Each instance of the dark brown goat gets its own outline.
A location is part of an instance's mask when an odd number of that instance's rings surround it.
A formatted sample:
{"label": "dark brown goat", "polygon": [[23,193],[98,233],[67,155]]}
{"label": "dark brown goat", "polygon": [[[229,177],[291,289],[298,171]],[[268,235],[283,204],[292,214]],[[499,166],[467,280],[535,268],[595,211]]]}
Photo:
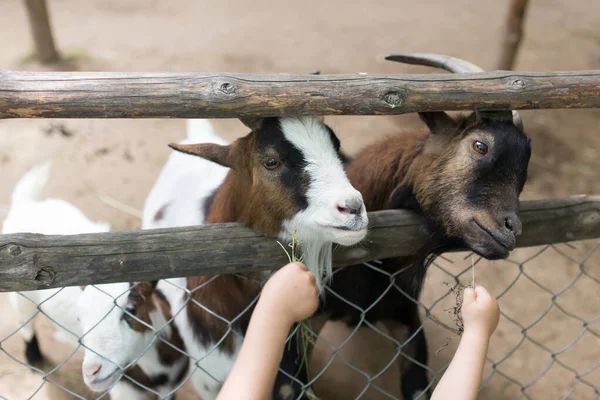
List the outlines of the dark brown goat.
{"label": "dark brown goat", "polygon": [[[287,241],[293,229],[301,243],[305,265],[321,280],[331,274],[331,244],[354,245],[366,236],[367,220],[366,211],[360,193],[350,185],[344,170],[339,141],[332,130],[315,117],[271,118],[245,122],[252,132],[228,146],[208,143],[202,144],[170,145],[173,149],[203,158],[230,169],[223,183],[202,206],[208,213],[204,223],[241,222],[268,235]],[[191,302],[175,321],[181,332],[188,352],[201,368],[192,377],[192,382],[203,400],[215,398],[234,361],[241,344],[241,338],[248,324],[252,304],[260,290],[264,273],[240,275],[223,274],[216,276],[187,278],[187,288],[191,293]],[[279,374],[274,393],[276,398],[295,398],[302,393],[289,377],[297,376],[297,360],[283,358],[281,366],[289,375]],[[180,297],[183,304],[173,306],[174,311],[184,307],[186,294]],[[299,375],[300,382],[305,382],[307,378]]]}
{"label": "dark brown goat", "polygon": [[[524,133],[518,113],[500,112],[475,113],[455,119],[443,112],[425,112],[419,114],[429,130],[405,133],[385,139],[365,149],[350,162],[346,172],[351,182],[363,195],[367,210],[410,209],[425,217],[431,238],[415,259],[409,257],[386,259],[374,269],[363,265],[356,265],[337,270],[327,290],[327,295],[315,319],[318,331],[324,317],[347,322],[351,327],[360,324],[363,318],[372,324],[382,322],[401,345],[414,334],[412,342],[399,348],[419,363],[409,362],[402,372],[401,391],[405,399],[426,398],[430,392],[426,368],[428,359],[426,339],[422,328],[417,306],[412,299],[418,300],[428,265],[438,255],[447,250],[467,248],[488,259],[504,259],[515,246],[517,236],[522,229],[518,214],[518,198],[525,183],[530,155],[530,141]],[[434,55],[407,55],[389,56],[393,60],[441,67],[453,72],[473,72],[482,70],[469,63],[449,57]],[[404,363],[403,357],[398,357],[398,363]]]}

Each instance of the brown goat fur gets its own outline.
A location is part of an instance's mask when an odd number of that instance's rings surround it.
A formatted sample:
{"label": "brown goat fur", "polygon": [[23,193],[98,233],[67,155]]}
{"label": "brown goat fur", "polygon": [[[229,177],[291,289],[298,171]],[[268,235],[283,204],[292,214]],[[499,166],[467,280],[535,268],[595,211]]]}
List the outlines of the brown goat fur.
{"label": "brown goat fur", "polygon": [[[187,311],[196,336],[205,346],[218,342],[223,338],[219,349],[232,356],[235,350],[235,334],[229,329],[243,330],[249,321],[251,310],[241,315],[251,302],[260,292],[260,283],[264,275],[259,273],[242,275],[223,274],[216,277],[192,277],[188,279],[188,288],[192,293],[192,299],[199,304],[228,321],[237,321],[230,327],[228,323],[219,318],[215,318],[213,314],[198,306],[187,306]],[[218,293],[227,293],[228,302],[224,302]]]}
{"label": "brown goat fur", "polygon": [[[240,222],[271,237],[287,237],[294,228],[302,243],[301,249],[307,267],[320,279],[331,271],[331,247],[333,243],[351,245],[359,242],[366,234],[367,221],[366,212],[360,193],[351,186],[344,171],[339,141],[331,129],[314,117],[270,118],[245,122],[253,131],[229,145],[206,144],[170,145],[175,150],[204,158],[230,169],[224,181],[203,206],[207,213],[204,222],[208,224],[217,223]],[[233,358],[239,349],[239,334],[245,332],[252,310],[250,306],[260,292],[265,273],[233,274],[187,278],[187,286],[192,298],[186,311],[189,322],[194,332],[198,353],[217,345],[219,353]],[[280,367],[290,376],[296,376],[301,381],[306,381],[305,371],[299,371],[299,360],[294,357],[287,359],[284,354]],[[279,373],[275,386],[274,394],[276,398],[282,393],[297,393],[292,379]],[[199,392],[205,389],[204,397],[211,397],[216,388],[213,381],[205,385],[198,379],[194,384]]]}
{"label": "brown goat fur", "polygon": [[[159,307],[166,321],[171,321],[173,316],[169,304],[160,291],[156,290],[157,281],[143,281],[134,285],[129,293],[128,300],[128,304],[135,307],[134,318],[126,315],[126,320],[129,326],[134,330],[138,332],[149,332],[153,331],[151,318],[150,314]],[[161,364],[166,365],[173,365],[185,357],[185,346],[177,328],[174,324],[170,324],[171,334],[169,337],[164,337],[156,342],[156,349]],[[168,383],[168,376],[164,374],[150,377],[136,364],[126,370],[125,375],[131,379],[124,379],[125,382],[142,391],[146,391],[140,385],[153,389]],[[186,363],[186,367],[181,370],[179,375],[174,382],[169,382],[173,384],[180,382],[183,378],[188,369]]]}
{"label": "brown goat fur", "polygon": [[[381,260],[376,269],[363,265],[356,265],[337,270],[329,288],[344,300],[328,295],[314,320],[323,321],[322,314],[356,327],[365,317],[372,324],[382,321],[390,332],[404,332],[401,325],[408,326],[409,334],[392,335],[401,344],[410,337],[414,337],[403,352],[411,352],[419,363],[427,365],[427,348],[417,305],[412,301],[419,298],[427,267],[436,255],[451,249],[469,248],[489,259],[504,258],[514,248],[521,226],[517,213],[518,197],[524,186],[531,149],[529,139],[511,120],[501,119],[488,114],[461,116],[455,119],[442,112],[429,112],[419,114],[429,129],[403,133],[386,138],[366,148],[352,160],[346,170],[351,183],[362,193],[368,211],[390,209],[410,209],[425,217],[430,240],[415,258],[406,257]],[[413,363],[408,363],[402,374],[401,390],[405,399],[411,399],[429,386],[426,370]],[[322,364],[323,355],[315,355],[316,364]],[[395,286],[390,289],[390,275],[394,277]],[[354,350],[363,353],[370,351],[362,347]],[[407,298],[402,292],[407,293],[412,299]]]}
{"label": "brown goat fur", "polygon": [[[384,209],[409,208],[424,214],[443,230],[445,236],[478,243],[467,243],[473,250],[490,259],[506,257],[515,244],[515,234],[520,233],[520,223],[516,214],[518,197],[524,186],[530,154],[529,139],[510,122],[478,121],[475,114],[453,119],[443,112],[421,113],[421,117],[429,126],[429,130],[410,132],[383,140],[364,150],[348,166],[347,173],[353,185],[362,193],[369,212]],[[473,148],[476,142],[484,143],[488,150],[487,155],[478,154]],[[485,238],[481,237],[479,227],[474,234],[473,219],[486,230]],[[487,240],[488,233],[493,236],[494,241]],[[507,223],[513,228],[504,229]]]}

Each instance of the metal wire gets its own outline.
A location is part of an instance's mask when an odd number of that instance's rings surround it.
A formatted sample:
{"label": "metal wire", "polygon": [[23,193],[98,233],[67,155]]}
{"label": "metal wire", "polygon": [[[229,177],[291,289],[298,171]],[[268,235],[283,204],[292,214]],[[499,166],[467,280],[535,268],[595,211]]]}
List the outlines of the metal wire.
{"label": "metal wire", "polygon": [[[358,374],[351,380],[358,386],[354,398],[401,399],[399,382],[395,391],[384,385],[385,375],[390,369],[398,369],[401,363],[416,363],[429,372],[432,387],[438,381],[450,361],[459,339],[453,322],[444,310],[456,300],[444,282],[450,286],[475,281],[489,289],[501,303],[501,322],[492,339],[481,388],[486,398],[519,399],[539,399],[600,398],[600,286],[600,240],[515,250],[509,259],[492,263],[471,253],[447,254],[439,257],[431,264],[420,300],[412,298],[398,286],[399,272],[389,273],[379,267],[376,260],[363,266],[388,277],[389,284],[377,299],[364,309],[344,298],[330,288],[326,288],[328,295],[345,303],[360,313],[360,322],[336,345],[312,330],[308,332],[314,341],[320,343],[331,355],[317,371],[311,368],[309,381],[304,383],[282,371],[289,378],[303,386],[299,399],[312,388],[309,398],[318,398],[318,388],[327,378],[327,372],[342,365],[347,373]],[[242,338],[236,327],[243,316],[250,313],[258,296],[237,316],[230,320],[195,300],[192,295],[214,281],[216,277],[191,290],[185,287],[178,288],[185,297],[183,305],[199,307],[206,313],[227,326],[225,335],[207,348],[204,355],[196,359],[184,348],[180,348],[170,341],[171,328],[186,309],[171,310],[171,316],[163,326],[156,326],[152,321],[130,313],[122,304],[136,284],[113,298],[111,309],[89,331],[79,334],[48,314],[53,302],[64,289],[56,290],[38,303],[30,292],[17,295],[33,304],[33,314],[4,319],[0,323],[0,399],[9,398],[1,391],[10,384],[12,374],[29,374],[28,384],[20,388],[20,398],[42,397],[50,385],[65,395],[81,399],[106,398],[112,389],[127,382],[138,391],[145,391],[165,399],[177,393],[178,399],[197,398],[189,381],[195,373],[202,373],[221,384],[213,370],[201,362],[218,350],[230,334]],[[145,329],[151,339],[141,352],[125,363],[108,359],[82,342],[95,329],[102,329],[101,325],[111,312],[122,313]],[[411,300],[421,310],[422,322],[419,330],[400,340],[384,329],[368,321],[365,316],[389,291],[398,291]],[[190,360],[190,367],[181,381],[173,383],[168,389],[136,380],[128,371],[146,357],[155,353],[160,345]],[[353,364],[341,353],[353,349],[353,341],[365,330],[370,330],[395,348],[376,369],[365,371]],[[106,392],[96,393],[82,389],[81,364],[84,350],[94,353],[116,368],[121,377]],[[39,366],[26,363],[21,334],[27,334],[28,329],[38,327],[40,313],[48,319],[53,330],[73,337],[74,344],[65,351],[55,351],[55,342],[47,335],[48,329],[37,332],[42,354],[51,361]],[[419,331],[426,332],[430,355],[428,365],[421,364],[406,350]],[[439,350],[441,356],[433,355],[442,338],[448,335],[452,344]],[[10,315],[10,308],[4,294],[0,301]],[[19,320],[15,329],[5,321]],[[191,387],[184,396],[179,391]],[[288,340],[300,330],[297,326]]]}

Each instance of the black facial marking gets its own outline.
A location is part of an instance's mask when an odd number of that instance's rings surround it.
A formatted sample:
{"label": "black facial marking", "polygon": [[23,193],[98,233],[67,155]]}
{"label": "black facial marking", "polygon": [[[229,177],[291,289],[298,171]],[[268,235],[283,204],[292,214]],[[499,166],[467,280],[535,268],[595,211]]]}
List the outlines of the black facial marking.
{"label": "black facial marking", "polygon": [[128,326],[132,327],[134,320],[133,316],[131,314],[135,315],[135,312],[131,313],[130,307],[137,307],[141,300],[141,295],[133,289],[133,285],[134,284],[130,283],[130,290],[127,299],[127,301],[123,309],[123,314],[121,318],[123,320],[128,324]]}
{"label": "black facial marking", "polygon": [[329,133],[330,139],[336,152],[336,153],[340,154],[341,143],[339,139],[330,127],[326,125],[324,125],[328,133]]}
{"label": "black facial marking", "polygon": [[270,154],[267,151],[275,151],[279,158],[280,166],[272,172],[279,174],[281,184],[289,190],[292,194],[295,202],[301,210],[308,208],[308,201],[306,195],[306,191],[310,178],[304,170],[306,162],[302,153],[286,139],[281,129],[278,118],[266,118],[263,122],[262,128],[256,132],[256,136],[260,153]]}
{"label": "black facial marking", "polygon": [[511,207],[516,205],[515,198],[523,189],[527,175],[527,168],[531,152],[530,144],[526,136],[520,132],[510,123],[492,122],[481,128],[495,133],[493,146],[490,146],[488,153],[477,161],[476,172],[474,178],[470,184],[467,196],[470,203],[479,208],[492,208],[492,210]]}

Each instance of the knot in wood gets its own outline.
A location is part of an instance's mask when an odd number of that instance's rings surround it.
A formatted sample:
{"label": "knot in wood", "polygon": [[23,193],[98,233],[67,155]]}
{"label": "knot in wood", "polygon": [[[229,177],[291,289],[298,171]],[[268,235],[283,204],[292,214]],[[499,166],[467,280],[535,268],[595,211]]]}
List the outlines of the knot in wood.
{"label": "knot in wood", "polygon": [[520,79],[517,79],[512,82],[512,85],[517,87],[520,88],[524,88],[526,85],[524,81]]}
{"label": "knot in wood", "polygon": [[398,106],[402,104],[402,97],[400,93],[395,91],[391,91],[386,93],[383,95],[383,100],[388,104],[393,107],[394,107]]}
{"label": "knot in wood", "polygon": [[38,283],[45,286],[49,286],[54,280],[56,275],[52,267],[43,267],[36,273],[35,280]]}
{"label": "knot in wood", "polygon": [[17,245],[9,245],[7,251],[8,249],[8,253],[12,256],[18,256],[22,252],[21,248]]}
{"label": "knot in wood", "polygon": [[233,84],[228,82],[224,82],[226,83],[221,84],[219,90],[228,95],[235,94],[236,92],[236,86]]}

